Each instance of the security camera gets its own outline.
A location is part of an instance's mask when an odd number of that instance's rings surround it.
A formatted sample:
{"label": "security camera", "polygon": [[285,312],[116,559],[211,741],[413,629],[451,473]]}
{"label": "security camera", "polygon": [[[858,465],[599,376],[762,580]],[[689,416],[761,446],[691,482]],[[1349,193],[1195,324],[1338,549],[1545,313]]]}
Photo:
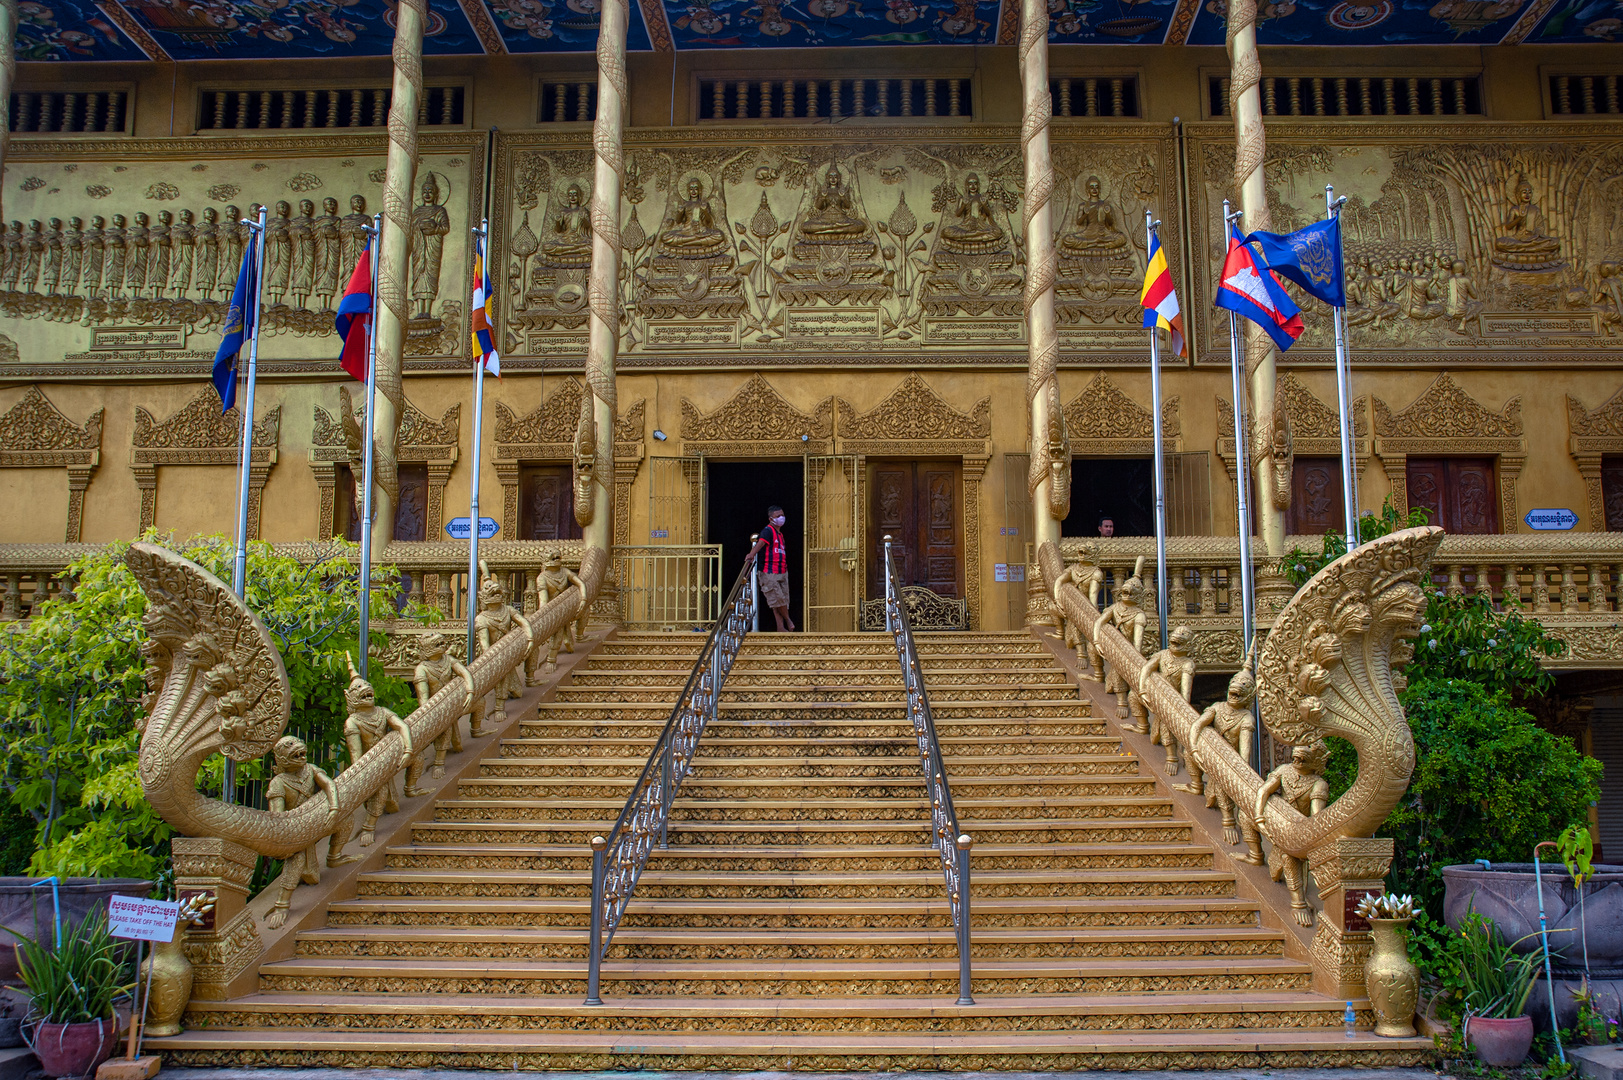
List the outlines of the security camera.
{"label": "security camera", "polygon": [[805,434],[801,434],[801,441],[804,443],[809,442],[809,435]]}
{"label": "security camera", "polygon": [[666,441],[668,437],[662,430],[654,429],[653,436],[656,441]]}

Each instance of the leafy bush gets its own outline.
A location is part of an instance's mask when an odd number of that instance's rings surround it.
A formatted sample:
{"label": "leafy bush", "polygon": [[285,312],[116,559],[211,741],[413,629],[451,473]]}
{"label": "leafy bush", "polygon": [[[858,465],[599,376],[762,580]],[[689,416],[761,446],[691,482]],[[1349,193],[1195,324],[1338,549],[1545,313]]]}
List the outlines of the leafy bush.
{"label": "leafy bush", "polygon": [[1599,797],[1600,763],[1580,753],[1571,742],[1539,728],[1531,715],[1509,703],[1507,696],[1468,678],[1429,678],[1413,681],[1402,696],[1417,749],[1417,764],[1407,795],[1378,832],[1397,841],[1390,883],[1396,891],[1412,893],[1435,912],[1442,897],[1441,867],[1485,858],[1495,862],[1525,861],[1535,844],[1570,824],[1586,822],[1590,803]]}
{"label": "leafy bush", "polygon": [[17,939],[16,947],[20,972],[30,998],[30,1020],[59,1024],[88,1023],[113,1019],[114,1001],[129,991],[124,944],[111,936],[107,913],[99,908],[88,913],[78,924],[65,925],[61,942],[46,944],[9,930]]}
{"label": "leafy bush", "polygon": [[[155,877],[166,863],[169,828],[148,806],[136,771],[144,662],[140,655],[146,598],[122,560],[129,545],[117,542],[76,561],[67,571],[74,584],[72,596],[43,602],[28,621],[0,628],[0,735],[5,741],[0,787],[35,824],[34,853],[27,872],[38,875]],[[249,545],[246,604],[263,620],[287,667],[292,697],[292,726],[314,746],[342,745],[346,651],[354,652],[358,637],[358,584],[349,557],[356,546],[338,541],[311,546],[301,559],[277,553],[267,542]],[[218,536],[181,542],[149,534],[229,582],[233,545]],[[378,671],[374,680],[380,703],[405,714],[415,705],[409,686]],[[215,756],[204,766],[203,787],[217,795],[222,785],[223,758]],[[239,766],[239,780],[264,775],[261,761]],[[374,574],[385,581],[391,572],[380,567]]]}
{"label": "leafy bush", "polygon": [[1542,666],[1542,659],[1561,656],[1567,647],[1563,641],[1548,634],[1540,622],[1526,617],[1514,606],[1498,612],[1486,594],[1447,595],[1437,589],[1430,593],[1420,635],[1415,641],[1415,657],[1408,669],[1410,679],[1466,679],[1480,684],[1489,691],[1526,698],[1549,689],[1554,683],[1554,677]]}
{"label": "leafy bush", "polygon": [[[1296,547],[1282,560],[1279,569],[1295,588],[1300,588],[1324,567],[1347,553],[1346,537],[1334,530],[1325,532],[1321,551],[1312,553]],[[1392,506],[1389,496],[1385,501],[1379,516],[1367,511],[1358,520],[1359,543],[1363,544],[1401,529],[1424,526],[1428,523],[1429,511],[1423,508],[1413,508],[1405,515],[1399,514]]]}

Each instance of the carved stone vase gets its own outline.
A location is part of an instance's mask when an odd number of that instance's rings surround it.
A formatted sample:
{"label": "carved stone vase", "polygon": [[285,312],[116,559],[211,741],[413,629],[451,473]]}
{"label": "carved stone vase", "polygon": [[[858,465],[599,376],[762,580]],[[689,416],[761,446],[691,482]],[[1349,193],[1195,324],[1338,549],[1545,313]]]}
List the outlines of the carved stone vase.
{"label": "carved stone vase", "polygon": [[[142,963],[140,974],[143,985],[150,985],[145,1032],[149,1037],[170,1037],[182,1032],[180,1021],[190,1000],[194,976],[193,965],[182,950],[188,923],[178,921],[171,942],[156,942],[152,944],[152,954]],[[150,970],[150,984],[146,981]]]}
{"label": "carved stone vase", "polygon": [[1374,1034],[1381,1037],[1404,1038],[1416,1036],[1413,1022],[1418,998],[1419,972],[1407,955],[1407,930],[1411,919],[1370,919],[1374,946],[1366,966],[1366,986],[1376,1018]]}

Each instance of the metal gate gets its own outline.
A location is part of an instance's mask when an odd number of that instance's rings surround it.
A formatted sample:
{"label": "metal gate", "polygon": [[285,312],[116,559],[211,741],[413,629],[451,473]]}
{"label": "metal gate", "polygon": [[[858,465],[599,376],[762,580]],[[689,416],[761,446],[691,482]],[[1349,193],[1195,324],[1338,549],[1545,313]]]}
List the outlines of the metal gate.
{"label": "metal gate", "polygon": [[805,570],[805,629],[810,632],[834,633],[853,632],[857,625],[857,574],[860,561],[858,529],[858,459],[854,456],[818,456],[805,458],[804,515],[806,543]]}
{"label": "metal gate", "polygon": [[694,545],[703,543],[707,490],[705,461],[704,457],[652,457],[650,461],[650,535],[648,542],[652,544]]}

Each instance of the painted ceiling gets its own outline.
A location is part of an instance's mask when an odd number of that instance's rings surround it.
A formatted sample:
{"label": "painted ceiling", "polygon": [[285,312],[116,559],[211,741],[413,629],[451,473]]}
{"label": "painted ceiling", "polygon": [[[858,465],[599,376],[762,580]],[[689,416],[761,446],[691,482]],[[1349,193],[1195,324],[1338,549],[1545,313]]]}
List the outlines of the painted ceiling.
{"label": "painted ceiling", "polygon": [[[394,0],[21,0],[16,55],[24,61],[217,60],[387,56],[394,31]],[[1014,44],[1019,0],[637,0],[627,43],[633,51],[951,44]],[[1262,8],[1257,34],[1264,45],[1477,45],[1613,41],[1623,34],[1623,0],[1269,0]],[[585,52],[595,49],[601,0],[429,0],[431,17],[423,48],[428,55]],[[1049,0],[1052,43],[1222,45],[1226,0]]]}

